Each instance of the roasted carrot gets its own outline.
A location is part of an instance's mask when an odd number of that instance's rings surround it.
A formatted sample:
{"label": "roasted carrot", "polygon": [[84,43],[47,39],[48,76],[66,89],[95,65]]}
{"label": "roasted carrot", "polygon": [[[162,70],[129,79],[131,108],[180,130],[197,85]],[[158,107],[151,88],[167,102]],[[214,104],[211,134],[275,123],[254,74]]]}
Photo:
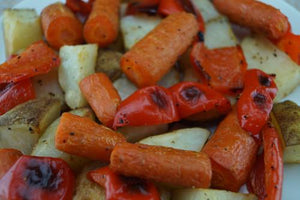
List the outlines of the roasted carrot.
{"label": "roasted carrot", "polygon": [[300,35],[296,35],[291,32],[288,32],[285,36],[280,39],[276,44],[279,48],[289,55],[291,59],[299,65],[300,65]]}
{"label": "roasted carrot", "polygon": [[57,54],[43,42],[39,41],[31,45],[23,52],[18,56],[12,58],[8,60],[4,63],[0,65],[0,83],[18,82],[40,74],[44,74],[49,72],[53,68],[58,67],[60,63],[60,60]]}
{"label": "roasted carrot", "polygon": [[75,16],[69,8],[61,3],[55,3],[46,7],[42,10],[41,17],[41,21],[42,27],[45,37],[48,42],[53,48],[58,49],[64,45],[73,45],[83,43],[83,35],[82,33],[83,27],[81,23]]}
{"label": "roasted carrot", "polygon": [[3,176],[10,168],[22,155],[23,154],[19,151],[15,149],[0,149],[0,180]]}
{"label": "roasted carrot", "polygon": [[110,162],[110,168],[115,171],[126,176],[131,176],[153,180],[174,185],[190,187],[199,187],[206,188],[210,186],[212,172],[211,171],[211,165],[208,156],[202,152],[197,152],[187,151],[164,147],[147,145],[141,144],[119,143],[115,147],[111,155]]}
{"label": "roasted carrot", "polygon": [[108,77],[103,73],[97,73],[89,76],[83,79],[80,83],[80,87],[81,91],[89,103],[99,120],[105,125],[109,127],[112,126],[115,114],[116,114],[117,108],[121,101],[121,99],[117,91]]}
{"label": "roasted carrot", "polygon": [[153,30],[131,48],[121,59],[121,66],[123,71],[131,81],[135,83],[139,87],[153,85],[163,77],[175,63],[179,56],[184,53],[192,41],[198,30],[197,19],[191,14],[182,12],[170,15],[166,18]]}
{"label": "roasted carrot", "polygon": [[203,152],[207,153],[211,160],[212,164],[212,169],[213,173],[212,180],[212,187],[222,189],[233,191],[238,191],[241,186],[246,182],[248,177],[250,173],[251,168],[255,161],[258,145],[254,139],[245,131],[240,127],[237,116],[236,109],[234,109],[220,124],[212,137],[204,147]]}
{"label": "roasted carrot", "polygon": [[213,4],[218,10],[218,11],[227,16],[228,16],[231,21],[240,25],[249,27],[251,29],[257,32],[261,32],[269,38],[273,40],[274,39],[278,39],[285,35],[288,30],[289,26],[288,20],[286,16],[282,14],[279,10],[271,6],[255,0],[213,0]]}
{"label": "roasted carrot", "polygon": [[64,113],[61,117],[59,125],[56,132],[55,141],[56,148],[62,151],[72,154],[89,158],[94,160],[98,160],[106,162],[109,161],[110,156],[111,152],[115,145],[119,142],[124,142],[125,140],[124,136],[120,134],[115,132],[104,126],[98,124],[86,117],[81,117],[68,113]]}
{"label": "roasted carrot", "polygon": [[93,4],[91,13],[90,13],[89,17],[84,26],[83,34],[85,39],[87,43],[97,43],[101,47],[105,47],[111,43],[117,38],[119,25],[119,14],[120,0],[95,0]]}

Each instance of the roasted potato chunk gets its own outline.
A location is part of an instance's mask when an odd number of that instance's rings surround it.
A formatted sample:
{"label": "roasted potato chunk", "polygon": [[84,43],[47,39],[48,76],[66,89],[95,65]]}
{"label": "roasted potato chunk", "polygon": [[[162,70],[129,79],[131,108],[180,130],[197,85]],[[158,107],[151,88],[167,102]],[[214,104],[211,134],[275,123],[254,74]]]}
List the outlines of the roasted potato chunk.
{"label": "roasted potato chunk", "polygon": [[50,124],[59,116],[61,108],[61,104],[60,100],[51,98],[38,98],[19,105],[17,106],[0,117],[0,148],[13,148],[17,149],[21,151],[25,154],[30,154],[32,150],[33,146],[37,141],[41,134],[48,126]]}
{"label": "roasted potato chunk", "polygon": [[283,102],[274,104],[273,108],[273,112],[276,119],[278,123],[285,141],[286,146],[296,145],[300,144],[300,107],[295,103],[291,101],[285,101]]}
{"label": "roasted potato chunk", "polygon": [[109,77],[111,81],[115,81],[117,79],[122,75],[122,71],[120,67],[120,60],[122,56],[122,54],[116,51],[110,50],[105,50],[101,49],[98,53],[97,63],[96,66],[95,71],[104,73]]}

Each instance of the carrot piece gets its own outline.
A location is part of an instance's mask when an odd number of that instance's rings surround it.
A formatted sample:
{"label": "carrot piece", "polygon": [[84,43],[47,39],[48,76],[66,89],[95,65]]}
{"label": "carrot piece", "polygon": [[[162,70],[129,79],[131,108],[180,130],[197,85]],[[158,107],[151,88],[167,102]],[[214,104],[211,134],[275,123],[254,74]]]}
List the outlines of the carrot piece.
{"label": "carrot piece", "polygon": [[216,8],[223,14],[228,16],[231,21],[240,25],[248,27],[257,32],[261,32],[271,39],[278,39],[285,35],[288,30],[289,26],[288,20],[286,16],[282,14],[279,10],[271,6],[255,0],[214,0],[213,3]]}
{"label": "carrot piece", "polygon": [[278,41],[276,45],[282,50],[288,54],[293,61],[300,65],[300,35],[296,35],[290,32],[287,33],[287,34]]}
{"label": "carrot piece", "polygon": [[209,158],[204,152],[197,152],[187,151],[164,147],[147,145],[141,144],[119,143],[115,147],[111,155],[110,164],[110,168],[115,171],[126,176],[131,176],[148,179],[169,184],[190,187],[197,187],[208,188],[210,185],[212,172]]}
{"label": "carrot piece", "polygon": [[12,58],[8,60],[4,63],[0,65],[0,83],[18,82],[40,74],[44,74],[49,72],[53,68],[59,66],[60,60],[56,53],[43,42],[39,41],[31,45],[23,52],[18,56]]}
{"label": "carrot piece", "polygon": [[42,10],[41,17],[41,21],[42,27],[45,37],[48,42],[53,48],[58,49],[64,45],[71,45],[80,44],[84,42],[82,33],[83,27],[81,23],[75,16],[71,10],[66,6],[61,3],[55,3],[46,7]]}
{"label": "carrot piece", "polygon": [[124,136],[120,134],[115,132],[104,126],[98,124],[86,117],[81,117],[68,113],[64,113],[61,117],[59,125],[56,132],[55,141],[56,148],[62,151],[72,154],[89,158],[93,160],[100,160],[108,163],[110,156],[111,152],[115,145],[119,142],[124,142],[125,140]]}
{"label": "carrot piece", "polygon": [[212,180],[212,186],[216,188],[224,189],[236,192],[247,180],[250,173],[251,168],[255,161],[258,145],[254,139],[245,131],[240,127],[237,116],[236,109],[234,109],[220,124],[212,137],[205,146],[202,151],[208,154],[211,160],[212,164],[212,169],[213,173]]}
{"label": "carrot piece", "polygon": [[114,117],[116,113],[117,108],[121,101],[121,99],[117,91],[108,77],[103,73],[97,73],[89,76],[83,79],[80,83],[80,87],[81,91],[89,103],[99,120],[105,125],[111,127],[113,124]]}
{"label": "carrot piece", "polygon": [[166,18],[153,30],[131,48],[121,59],[121,66],[123,71],[131,81],[135,83],[139,87],[153,85],[163,77],[175,63],[178,57],[183,54],[191,43],[198,30],[198,26],[197,21],[193,15],[183,12],[170,15]]}
{"label": "carrot piece", "polygon": [[22,155],[23,154],[19,151],[15,149],[0,149],[0,180],[4,175],[14,164]]}
{"label": "carrot piece", "polygon": [[84,26],[83,33],[85,39],[87,43],[97,43],[101,47],[105,47],[111,43],[117,38],[119,26],[119,14],[120,0],[95,0],[93,4],[92,10],[87,21]]}

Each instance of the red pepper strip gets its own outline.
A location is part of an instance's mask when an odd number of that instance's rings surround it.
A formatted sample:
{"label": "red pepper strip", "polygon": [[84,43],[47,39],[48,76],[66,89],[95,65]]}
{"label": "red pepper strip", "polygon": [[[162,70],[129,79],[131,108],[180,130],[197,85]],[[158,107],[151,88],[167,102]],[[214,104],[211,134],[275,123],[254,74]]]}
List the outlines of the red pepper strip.
{"label": "red pepper strip", "polygon": [[66,6],[70,8],[73,12],[78,13],[79,13],[86,16],[87,15],[91,12],[92,7],[94,0],[88,0],[88,2],[85,2],[81,0],[66,0]]}
{"label": "red pepper strip", "polygon": [[128,3],[126,11],[126,15],[134,15],[138,13],[145,13],[154,15],[157,13],[157,9],[160,2],[160,0],[135,0],[135,1]]}
{"label": "red pepper strip", "polygon": [[269,75],[262,71],[258,69],[250,69],[249,71],[248,69],[245,75],[244,86],[246,88],[254,87],[252,88],[261,87],[261,86],[263,87],[267,90],[272,99],[274,99],[277,93],[278,89],[275,83],[274,78],[272,75]]}
{"label": "red pepper strip", "polygon": [[25,156],[21,156],[18,160],[10,169],[0,180],[0,199],[6,199],[21,200],[28,199],[33,200],[50,199],[71,200],[73,195],[74,187],[74,175],[69,167],[66,162],[61,159],[57,158],[43,157]]}
{"label": "red pepper strip", "polygon": [[229,95],[235,94],[241,91],[243,87],[244,74],[245,74],[247,68],[247,64],[244,56],[242,51],[240,47],[228,47],[216,49],[207,49],[202,42],[198,42],[194,44],[190,57],[191,62],[196,70],[199,74],[200,80],[205,84],[209,84],[213,88],[218,91],[222,93],[231,94]]}
{"label": "red pepper strip", "polygon": [[199,83],[193,82],[181,82],[169,88],[173,95],[174,100],[177,107],[180,118],[185,118],[192,115],[197,113],[210,111],[216,109],[220,114],[224,114],[228,113],[231,109],[231,105],[229,100],[220,93],[205,85]]}
{"label": "red pepper strip", "polygon": [[104,187],[106,192],[106,200],[123,200],[127,199],[134,200],[160,200],[159,194],[154,184],[149,181],[133,177],[127,177],[119,175],[114,172],[108,167],[104,167],[90,172],[89,171],[88,176],[90,179]]}
{"label": "red pepper strip", "polygon": [[56,54],[55,51],[49,48],[44,42],[41,41],[34,43],[28,47],[25,51],[18,56],[11,59],[0,65],[0,83],[18,82],[19,81],[24,80],[37,75],[42,74],[48,73],[52,68],[59,66],[60,62],[59,58]]}
{"label": "red pepper strip", "polygon": [[161,15],[167,16],[171,14],[172,14],[185,11],[183,7],[179,1],[180,0],[161,0],[158,8],[158,13],[163,14]]}
{"label": "red pepper strip", "polygon": [[124,126],[129,125],[134,126],[151,125],[164,124],[177,121],[179,120],[179,116],[171,93],[170,91],[162,87],[158,86],[150,86],[138,90],[126,99],[119,105],[116,115],[115,115],[113,127],[115,128]]}
{"label": "red pepper strip", "polygon": [[265,176],[265,181],[266,195],[265,200],[281,200],[282,193],[283,175],[283,149],[280,137],[276,130],[271,123],[268,123],[262,130],[264,149]]}
{"label": "red pepper strip", "polygon": [[263,200],[265,196],[265,172],[264,157],[264,153],[263,153],[259,155],[258,154],[257,159],[251,171],[247,184],[247,188],[250,193],[254,193],[260,199],[258,200]]}
{"label": "red pepper strip", "polygon": [[281,50],[285,52],[289,55],[291,59],[299,65],[300,65],[300,35],[296,35],[291,32],[288,32],[284,37],[279,40],[276,44]]}
{"label": "red pepper strip", "polygon": [[34,88],[30,79],[29,79],[15,83],[7,84],[5,88],[0,92],[0,115],[4,114],[5,113],[16,106],[27,101],[35,98],[35,93]]}
{"label": "red pepper strip", "polygon": [[264,87],[258,87],[254,88],[253,87],[249,88],[245,88],[237,103],[237,111],[239,122],[242,128],[247,131],[251,133],[253,135],[258,135],[261,130],[266,123],[269,117],[269,115],[272,109],[273,103],[272,98]]}

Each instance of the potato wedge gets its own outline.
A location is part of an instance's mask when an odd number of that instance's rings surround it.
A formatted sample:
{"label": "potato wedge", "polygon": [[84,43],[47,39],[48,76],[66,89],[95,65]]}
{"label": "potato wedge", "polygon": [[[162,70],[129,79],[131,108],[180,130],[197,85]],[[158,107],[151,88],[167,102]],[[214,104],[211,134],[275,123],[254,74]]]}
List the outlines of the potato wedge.
{"label": "potato wedge", "polygon": [[116,80],[113,84],[114,86],[117,90],[122,100],[126,99],[129,96],[137,90],[137,87],[131,82],[125,77],[127,76],[121,76],[120,78]]}
{"label": "potato wedge", "polygon": [[34,145],[38,140],[41,135],[50,124],[59,116],[61,108],[61,104],[60,100],[51,98],[38,98],[19,105],[17,106],[0,117],[0,148],[13,148],[17,149],[21,151],[25,154],[30,154]]}
{"label": "potato wedge", "polygon": [[6,9],[3,14],[3,29],[5,42],[6,56],[7,57],[13,54],[17,53],[21,50],[26,48],[32,43],[43,39],[43,36],[39,17],[34,9]]}
{"label": "potato wedge", "polygon": [[275,74],[276,76],[275,81],[278,88],[278,92],[276,97],[274,101],[277,102],[292,92],[300,83],[300,67],[289,58],[290,57],[280,50],[264,37],[257,35],[251,37],[247,37],[242,41],[241,46],[244,52],[245,57],[248,64],[248,69],[257,68],[262,70],[269,74]]}
{"label": "potato wedge", "polygon": [[[79,172],[82,168],[89,160],[85,158],[73,155],[57,150],[55,146],[55,136],[56,130],[59,124],[60,118],[58,118],[50,125],[42,135],[32,151],[31,155],[36,156],[40,156],[53,157],[60,158],[66,161],[69,165],[75,172]],[[93,112],[88,108],[83,108],[75,110],[74,110],[69,113],[71,113],[80,116],[84,116],[93,119],[95,118]]]}
{"label": "potato wedge", "polygon": [[300,107],[295,103],[291,101],[285,101],[283,102],[274,104],[273,109],[272,111],[281,130],[281,132],[285,141],[286,146],[296,145],[300,145]]}
{"label": "potato wedge", "polygon": [[79,86],[79,82],[84,78],[89,75],[94,73],[96,64],[97,54],[97,50],[98,48],[96,44],[88,44],[84,45],[69,46],[67,45],[60,48],[59,55],[61,59],[61,65],[58,72],[59,82],[61,86],[65,93],[65,100],[67,104],[70,108],[75,109],[87,106],[87,102],[81,92]]}
{"label": "potato wedge", "polygon": [[36,76],[32,78],[34,89],[35,90],[36,98],[40,98],[47,97],[56,98],[60,100],[61,100],[62,104],[64,103],[64,95],[62,90],[58,82],[58,69],[53,69],[53,70],[46,74]]}
{"label": "potato wedge", "polygon": [[216,10],[214,6],[211,2],[210,0],[191,0],[191,2],[194,6],[196,10],[198,10],[201,14],[203,18],[204,22],[207,22],[213,19],[217,18],[222,15]]}
{"label": "potato wedge", "polygon": [[285,150],[284,148],[284,153],[283,157],[284,163],[300,163],[300,144],[296,145],[286,146]]}
{"label": "potato wedge", "polygon": [[238,41],[233,32],[230,25],[229,20],[225,17],[221,16],[219,17],[214,19],[205,24],[204,42],[206,47],[210,49],[228,47],[236,46],[238,43]]}
{"label": "potato wedge", "polygon": [[208,130],[200,128],[186,128],[184,129],[180,129],[167,133],[159,135],[148,137],[138,142],[141,143],[151,145],[170,147],[177,149],[187,150],[192,151],[201,151],[202,148],[206,142],[210,134]]}
{"label": "potato wedge", "polygon": [[94,163],[88,164],[77,177],[76,182],[76,186],[75,193],[73,197],[73,200],[105,200],[105,189],[97,184],[91,181],[87,178],[87,173],[92,170],[96,169],[102,166],[102,165],[96,162]]}
{"label": "potato wedge", "polygon": [[110,50],[105,50],[101,49],[98,53],[97,63],[96,66],[95,71],[104,73],[109,77],[111,81],[115,81],[117,79],[122,75],[122,71],[120,65],[120,60],[122,56],[122,54],[116,51]]}
{"label": "potato wedge", "polygon": [[168,125],[166,124],[158,124],[160,125],[142,126],[126,126],[118,129],[118,132],[122,133],[125,137],[128,142],[136,142],[142,139],[147,137],[164,133],[168,130]]}
{"label": "potato wedge", "polygon": [[172,198],[174,200],[223,200],[257,200],[258,198],[253,194],[247,194],[230,192],[230,191],[211,189],[181,189],[173,191]]}
{"label": "potato wedge", "polygon": [[157,16],[139,15],[135,15],[133,16],[126,16],[122,18],[120,24],[121,30],[123,37],[124,42],[125,50],[129,50],[134,44],[142,38],[155,27],[159,24],[162,19],[161,18]]}

